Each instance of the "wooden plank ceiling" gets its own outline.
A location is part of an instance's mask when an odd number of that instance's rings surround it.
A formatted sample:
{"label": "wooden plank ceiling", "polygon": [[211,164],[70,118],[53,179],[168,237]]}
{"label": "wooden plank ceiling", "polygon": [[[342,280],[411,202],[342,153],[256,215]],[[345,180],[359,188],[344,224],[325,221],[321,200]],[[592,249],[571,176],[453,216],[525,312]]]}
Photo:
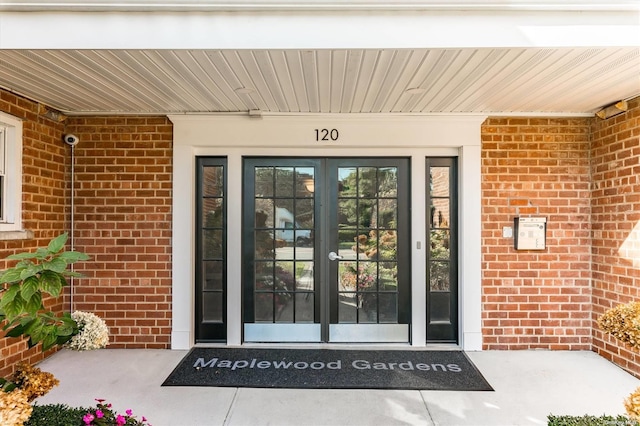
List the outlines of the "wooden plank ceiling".
{"label": "wooden plank ceiling", "polygon": [[25,96],[68,114],[101,113],[160,113],[164,114],[262,111],[266,113],[299,113],[502,114],[573,114],[590,113],[609,103],[640,94],[640,47],[607,48],[508,48],[333,50],[0,50],[0,87]]}

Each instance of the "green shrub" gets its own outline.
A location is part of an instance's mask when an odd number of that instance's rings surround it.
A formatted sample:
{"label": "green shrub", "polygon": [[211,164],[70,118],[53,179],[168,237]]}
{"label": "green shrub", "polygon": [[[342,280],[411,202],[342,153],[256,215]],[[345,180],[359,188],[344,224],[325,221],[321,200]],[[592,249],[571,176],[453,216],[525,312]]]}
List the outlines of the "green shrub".
{"label": "green shrub", "polygon": [[581,416],[560,416],[548,415],[548,426],[638,426],[638,423],[622,415],[616,416],[618,417],[604,415],[600,417],[587,415]]}
{"label": "green shrub", "polygon": [[75,407],[70,407],[64,404],[54,404],[40,405],[34,404],[31,416],[24,426],[84,426],[83,417],[90,409],[89,408]]}

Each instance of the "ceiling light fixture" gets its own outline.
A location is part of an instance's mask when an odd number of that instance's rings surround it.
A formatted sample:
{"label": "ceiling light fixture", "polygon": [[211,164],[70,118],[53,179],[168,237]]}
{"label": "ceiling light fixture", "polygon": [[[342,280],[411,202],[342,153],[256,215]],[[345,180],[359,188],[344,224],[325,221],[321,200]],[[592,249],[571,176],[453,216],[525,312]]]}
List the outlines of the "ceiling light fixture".
{"label": "ceiling light fixture", "polygon": [[249,94],[255,92],[255,89],[254,89],[250,87],[242,87],[235,89],[235,91],[238,94]]}
{"label": "ceiling light fixture", "polygon": [[607,119],[616,116],[625,112],[628,110],[628,103],[623,100],[605,107],[594,114],[601,119]]}
{"label": "ceiling light fixture", "polygon": [[252,118],[262,118],[262,112],[261,110],[257,110],[253,109],[255,110],[249,110],[248,113],[249,117]]}

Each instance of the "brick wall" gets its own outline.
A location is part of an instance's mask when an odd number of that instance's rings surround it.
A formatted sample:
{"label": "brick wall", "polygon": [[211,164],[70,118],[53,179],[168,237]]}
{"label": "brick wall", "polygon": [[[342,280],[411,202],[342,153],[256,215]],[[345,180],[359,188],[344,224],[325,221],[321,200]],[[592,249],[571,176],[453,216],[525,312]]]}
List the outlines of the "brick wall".
{"label": "brick wall", "polygon": [[92,259],[76,269],[87,276],[78,280],[74,288],[73,309],[93,312],[106,320],[112,334],[110,348],[166,348],[170,347],[171,321],[171,209],[172,161],[172,125],[166,117],[72,117],[67,120],[66,131],[77,135],[81,141],[75,148],[75,248],[90,255]]}
{"label": "brick wall", "polygon": [[[592,349],[592,344],[599,353],[639,376],[640,360],[636,352],[598,331],[594,321],[605,309],[638,298],[640,270],[640,106],[637,98],[628,113],[610,120],[545,118],[490,118],[482,127],[482,233],[483,332],[485,349]],[[74,309],[91,311],[106,319],[112,333],[111,347],[169,348],[171,328],[171,157],[172,126],[165,117],[70,117],[63,123],[38,116],[38,104],[0,90],[0,110],[24,119],[23,216],[25,228],[35,232],[32,240],[0,241],[0,256],[45,245],[51,238],[70,228],[70,179],[71,149],[61,142],[63,132],[79,135],[81,142],[75,149],[75,249],[90,254],[92,259],[75,267],[87,276],[74,282]],[[545,216],[548,220],[546,251],[516,251],[512,238],[502,238],[502,227],[512,226],[516,214]],[[43,358],[38,348],[27,350],[24,340],[0,339],[0,377],[8,374],[19,359],[34,363]],[[47,305],[57,311],[70,309],[69,294],[64,299],[48,300]]]}
{"label": "brick wall", "polygon": [[594,322],[606,309],[632,301],[640,301],[640,97],[629,103],[629,111],[621,115],[605,120],[596,119],[593,123],[593,143],[591,148],[592,198],[593,256],[593,316],[594,324],[593,339],[594,349],[603,356],[613,361],[625,369],[640,377],[640,354],[638,350],[634,350],[599,330]]}
{"label": "brick wall", "polygon": [[[590,228],[589,167],[590,119],[538,118],[490,118],[482,126],[482,273],[483,333],[485,349],[556,349],[591,350]],[[513,226],[513,217],[519,214],[547,217],[547,249],[515,251],[513,238],[502,238],[502,227]]]}
{"label": "brick wall", "polygon": [[[22,199],[24,228],[33,232],[34,238],[25,240],[0,240],[0,259],[17,252],[33,251],[38,247],[44,247],[54,237],[65,231],[68,217],[65,212],[67,196],[67,183],[68,149],[62,141],[64,123],[46,118],[39,114],[39,104],[2,90],[0,90],[0,111],[10,114],[23,120],[23,194]],[[15,364],[20,361],[25,361],[33,364],[42,359],[43,355],[39,346],[31,349],[27,349],[26,339],[0,338],[0,377],[5,377],[11,373]],[[44,300],[46,307],[56,312],[63,311],[62,298]],[[0,271],[12,265],[0,260]]]}

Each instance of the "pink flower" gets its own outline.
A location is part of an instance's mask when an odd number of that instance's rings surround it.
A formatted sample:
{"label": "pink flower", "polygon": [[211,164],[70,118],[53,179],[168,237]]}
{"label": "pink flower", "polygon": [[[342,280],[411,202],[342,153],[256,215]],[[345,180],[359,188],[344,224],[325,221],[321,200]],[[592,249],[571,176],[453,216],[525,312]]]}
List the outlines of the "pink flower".
{"label": "pink flower", "polygon": [[91,413],[88,413],[83,416],[83,420],[86,425],[90,425],[95,418]]}
{"label": "pink flower", "polygon": [[126,420],[125,417],[119,414],[118,413],[116,420],[116,422],[118,426],[122,426],[126,424]]}
{"label": "pink flower", "polygon": [[133,413],[131,409],[127,409],[126,412],[127,416],[132,416]]}
{"label": "pink flower", "polygon": [[142,416],[142,422],[146,422],[147,420],[145,416]]}
{"label": "pink flower", "polygon": [[95,402],[96,401],[101,404],[106,400],[104,399],[95,398]]}
{"label": "pink flower", "polygon": [[96,414],[95,414],[97,418],[102,418],[104,417],[104,413],[100,410],[98,410],[100,409],[96,410]]}

